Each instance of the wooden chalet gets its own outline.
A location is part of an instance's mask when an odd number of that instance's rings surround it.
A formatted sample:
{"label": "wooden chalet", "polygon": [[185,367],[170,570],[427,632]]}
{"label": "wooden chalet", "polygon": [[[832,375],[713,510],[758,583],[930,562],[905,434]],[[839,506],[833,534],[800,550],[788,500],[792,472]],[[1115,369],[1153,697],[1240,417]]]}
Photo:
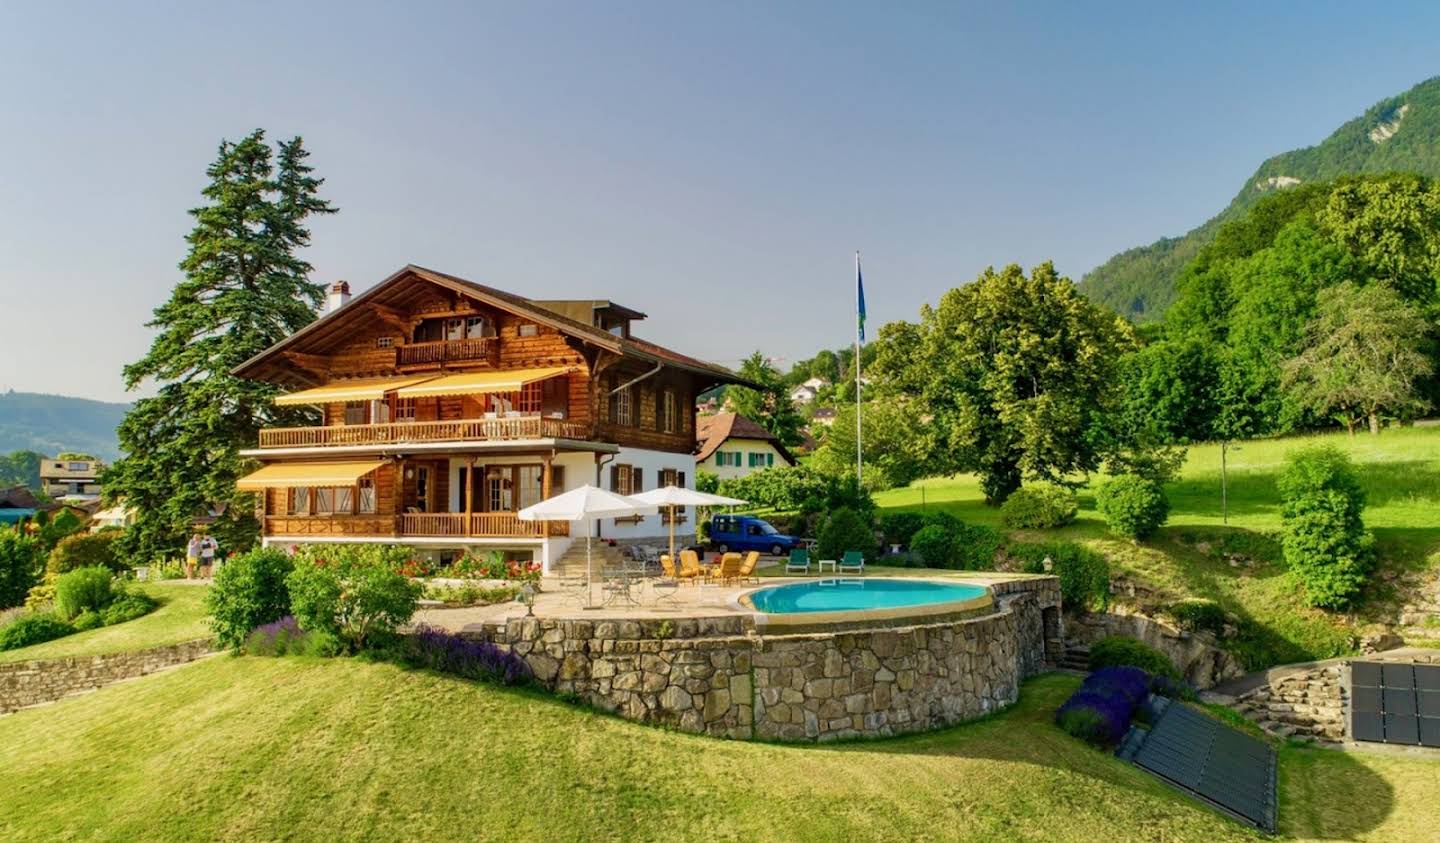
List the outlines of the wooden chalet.
{"label": "wooden chalet", "polygon": [[[332,287],[323,317],[235,369],[235,374],[285,387],[275,404],[295,411],[299,424],[261,430],[258,447],[242,452],[262,464],[237,485],[260,494],[265,544],[351,541],[402,543],[445,553],[476,545],[530,553],[549,567],[567,548],[578,524],[519,521],[517,510],[587,482],[626,494],[668,483],[693,486],[696,443],[695,395],[721,383],[744,383],[727,370],[634,337],[631,328],[645,314],[606,300],[533,300],[411,264],[351,300],[343,281]],[[670,529],[664,515],[604,521],[601,534],[625,542],[661,537]]]}

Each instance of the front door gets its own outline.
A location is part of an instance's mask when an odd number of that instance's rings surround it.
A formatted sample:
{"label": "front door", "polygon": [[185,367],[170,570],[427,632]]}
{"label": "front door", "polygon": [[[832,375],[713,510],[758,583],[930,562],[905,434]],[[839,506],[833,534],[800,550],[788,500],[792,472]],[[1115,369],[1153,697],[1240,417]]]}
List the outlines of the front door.
{"label": "front door", "polygon": [[487,468],[485,472],[485,510],[489,512],[514,512],[513,466],[496,466]]}
{"label": "front door", "polygon": [[421,465],[415,468],[415,493],[416,509],[420,512],[431,512],[431,470],[429,466]]}

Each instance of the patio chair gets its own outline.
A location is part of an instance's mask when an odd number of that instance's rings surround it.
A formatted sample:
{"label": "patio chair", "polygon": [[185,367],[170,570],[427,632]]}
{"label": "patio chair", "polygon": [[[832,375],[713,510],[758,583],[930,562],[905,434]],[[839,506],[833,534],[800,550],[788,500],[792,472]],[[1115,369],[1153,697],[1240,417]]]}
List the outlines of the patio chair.
{"label": "patio chair", "polygon": [[672,580],[678,580],[679,576],[673,558],[668,554],[662,554],[659,559],[659,563],[661,568],[663,577]]}
{"label": "patio chair", "polygon": [[737,574],[737,579],[744,581],[750,581],[759,582],[759,578],[754,572],[761,554],[757,551],[751,551],[746,556]]}
{"label": "patio chair", "polygon": [[739,572],[742,565],[742,555],[736,552],[731,552],[723,555],[720,564],[712,571],[712,578],[723,584],[738,579]]}
{"label": "patio chair", "polygon": [[856,573],[863,574],[865,565],[864,554],[860,551],[845,551],[842,559],[839,564],[838,569],[839,573],[844,573],[848,571]]}
{"label": "patio chair", "polygon": [[800,572],[808,574],[810,566],[810,561],[809,550],[802,548],[796,548],[791,550],[790,555],[785,567],[786,573]]}
{"label": "patio chair", "polygon": [[698,555],[692,550],[683,550],[680,555],[681,568],[678,577],[683,581],[699,582],[702,575],[702,569],[700,565]]}

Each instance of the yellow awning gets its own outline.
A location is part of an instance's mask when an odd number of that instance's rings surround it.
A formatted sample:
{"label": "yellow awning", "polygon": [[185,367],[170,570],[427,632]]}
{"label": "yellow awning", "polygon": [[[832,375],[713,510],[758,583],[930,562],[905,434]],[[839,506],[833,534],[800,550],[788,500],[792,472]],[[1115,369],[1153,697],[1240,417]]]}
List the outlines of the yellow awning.
{"label": "yellow awning", "polygon": [[321,404],[335,402],[377,400],[383,398],[385,393],[432,379],[433,375],[395,378],[342,380],[323,386],[278,396],[273,403],[280,406]]}
{"label": "yellow awning", "polygon": [[550,367],[544,368],[473,372],[445,376],[396,390],[396,396],[404,398],[512,392],[519,391],[524,385],[565,374],[571,371],[573,367]]}
{"label": "yellow awning", "polygon": [[271,488],[300,487],[304,486],[333,487],[353,486],[361,478],[377,469],[382,463],[371,461],[367,462],[301,463],[284,463],[268,465],[238,480],[237,489],[244,491],[257,491]]}

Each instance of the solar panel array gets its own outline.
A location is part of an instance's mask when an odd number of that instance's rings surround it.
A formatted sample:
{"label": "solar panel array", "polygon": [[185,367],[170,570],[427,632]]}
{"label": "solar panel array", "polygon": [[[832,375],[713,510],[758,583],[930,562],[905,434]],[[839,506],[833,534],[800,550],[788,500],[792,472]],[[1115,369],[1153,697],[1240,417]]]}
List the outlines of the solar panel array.
{"label": "solar panel array", "polygon": [[1134,763],[1180,789],[1264,830],[1274,831],[1277,808],[1276,779],[1276,752],[1270,744],[1224,724],[1185,705],[1171,704],[1160,716],[1134,754]]}
{"label": "solar panel array", "polygon": [[1351,736],[1354,740],[1416,746],[1440,747],[1440,665],[1392,663],[1357,662],[1351,664]]}

